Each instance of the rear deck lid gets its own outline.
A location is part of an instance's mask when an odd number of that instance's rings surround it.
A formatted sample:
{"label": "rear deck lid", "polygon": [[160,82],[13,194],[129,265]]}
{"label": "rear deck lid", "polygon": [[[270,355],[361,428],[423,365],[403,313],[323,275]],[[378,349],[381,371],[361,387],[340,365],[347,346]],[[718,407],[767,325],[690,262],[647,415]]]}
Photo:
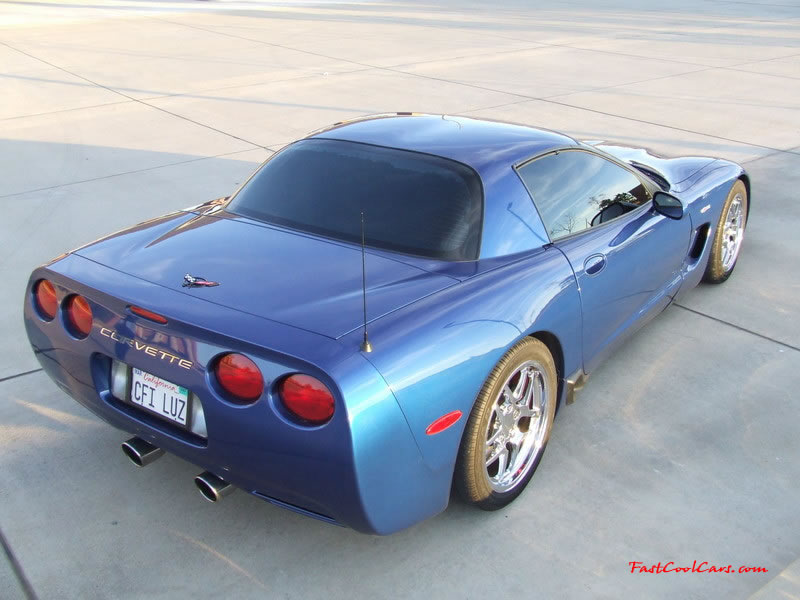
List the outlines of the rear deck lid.
{"label": "rear deck lid", "polygon": [[[211,215],[178,213],[150,221],[100,240],[75,251],[79,255],[127,274],[221,305],[336,339],[363,325],[361,250],[357,246],[258,222],[222,211]],[[372,320],[458,282],[448,276],[432,273],[392,257],[387,253],[367,250],[366,263],[368,320]],[[215,286],[184,287],[186,274],[219,284]],[[212,306],[208,318],[213,319]]]}

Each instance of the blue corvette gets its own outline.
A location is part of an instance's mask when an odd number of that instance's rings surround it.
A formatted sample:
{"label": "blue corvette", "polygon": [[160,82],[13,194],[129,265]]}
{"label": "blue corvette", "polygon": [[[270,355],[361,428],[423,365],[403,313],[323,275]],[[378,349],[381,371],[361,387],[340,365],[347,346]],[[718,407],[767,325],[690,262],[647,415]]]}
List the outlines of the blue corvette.
{"label": "blue corvette", "polygon": [[147,221],[66,254],[32,272],[25,298],[25,322],[31,345],[43,368],[60,387],[109,424],[135,435],[122,448],[141,467],[168,451],[204,469],[194,483],[213,502],[237,487],[285,508],[365,532],[388,534],[445,510],[453,488],[468,502],[488,510],[504,507],[523,491],[542,457],[559,403],[570,402],[590,372],[623,340],[701,280],[724,282],[736,265],[748,213],[750,182],[740,165],[704,157],[664,159],[642,150],[582,141],[525,126],[446,116],[395,114],[358,119],[317,132],[272,155],[234,195]]}

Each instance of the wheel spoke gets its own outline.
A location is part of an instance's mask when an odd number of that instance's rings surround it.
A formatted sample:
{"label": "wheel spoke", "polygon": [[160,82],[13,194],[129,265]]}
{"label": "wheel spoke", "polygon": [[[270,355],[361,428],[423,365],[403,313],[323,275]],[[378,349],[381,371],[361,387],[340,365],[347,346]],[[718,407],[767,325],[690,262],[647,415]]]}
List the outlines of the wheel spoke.
{"label": "wheel spoke", "polygon": [[509,397],[513,403],[518,403],[523,396],[529,376],[528,375],[528,369],[524,369],[519,372],[519,376],[516,384],[514,389]]}
{"label": "wheel spoke", "polygon": [[526,368],[521,371],[520,374],[515,391],[514,397],[518,401],[523,398],[528,386],[529,381],[530,377],[530,370]]}
{"label": "wheel spoke", "polygon": [[486,466],[488,467],[494,463],[498,458],[501,453],[505,451],[505,446],[500,446],[498,447],[491,447],[487,453],[488,457],[486,459]]}
{"label": "wheel spoke", "polygon": [[530,418],[534,419],[538,418],[541,413],[541,409],[538,406],[528,407],[527,406],[520,409],[520,418]]}
{"label": "wheel spoke", "polygon": [[523,439],[522,438],[516,441],[511,441],[511,450],[508,457],[508,465],[512,468],[514,467],[522,446]]}
{"label": "wheel spoke", "polygon": [[530,408],[540,411],[543,404],[543,390],[541,384],[540,386],[538,381],[533,394],[533,402]]}
{"label": "wheel spoke", "polygon": [[508,451],[504,446],[501,450],[497,455],[498,464],[497,477],[498,479],[502,479],[505,473],[507,467],[508,461]]}
{"label": "wheel spoke", "polygon": [[[515,400],[514,391],[512,391],[510,387],[506,384],[503,389],[502,394],[505,397],[506,403],[513,403]],[[496,411],[496,406],[495,409]]]}
{"label": "wheel spoke", "polygon": [[519,408],[529,407],[534,389],[537,387],[536,382],[536,376],[538,372],[534,371],[532,373],[530,369],[526,371],[526,381],[527,385],[525,388],[525,393],[519,399],[517,403]]}
{"label": "wheel spoke", "polygon": [[498,426],[494,432],[489,438],[486,443],[486,446],[489,447],[493,446],[496,441],[503,431],[502,427]]}

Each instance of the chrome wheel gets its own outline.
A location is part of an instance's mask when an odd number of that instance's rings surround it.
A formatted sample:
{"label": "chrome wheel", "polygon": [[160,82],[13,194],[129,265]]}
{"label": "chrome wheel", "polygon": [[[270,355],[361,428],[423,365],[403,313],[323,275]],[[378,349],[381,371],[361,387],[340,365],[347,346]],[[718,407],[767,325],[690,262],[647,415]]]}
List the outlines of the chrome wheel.
{"label": "chrome wheel", "polygon": [[508,492],[523,480],[543,449],[546,439],[549,405],[547,400],[551,391],[542,365],[535,361],[526,361],[517,368],[505,382],[492,407],[485,438],[485,474],[492,489],[497,492]]}
{"label": "chrome wheel", "polygon": [[722,238],[722,265],[724,272],[730,271],[735,263],[741,246],[744,232],[744,216],[743,199],[741,194],[737,194],[732,201],[722,224],[723,229]]}

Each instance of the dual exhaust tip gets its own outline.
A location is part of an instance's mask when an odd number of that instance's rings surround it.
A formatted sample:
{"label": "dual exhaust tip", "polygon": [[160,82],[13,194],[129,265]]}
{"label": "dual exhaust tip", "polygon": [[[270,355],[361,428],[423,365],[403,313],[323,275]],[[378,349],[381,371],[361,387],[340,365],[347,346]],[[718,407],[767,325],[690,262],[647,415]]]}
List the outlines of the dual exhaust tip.
{"label": "dual exhaust tip", "polygon": [[198,475],[194,478],[194,482],[203,497],[210,502],[218,502],[225,496],[229,494],[235,490],[234,486],[210,472],[206,471]]}
{"label": "dual exhaust tip", "polygon": [[[133,437],[125,442],[121,446],[123,452],[133,464],[139,467],[145,467],[164,455],[164,450],[153,445],[148,442],[137,437]],[[193,481],[203,497],[210,502],[217,502],[235,490],[234,486],[210,472],[206,471],[196,476]]]}

